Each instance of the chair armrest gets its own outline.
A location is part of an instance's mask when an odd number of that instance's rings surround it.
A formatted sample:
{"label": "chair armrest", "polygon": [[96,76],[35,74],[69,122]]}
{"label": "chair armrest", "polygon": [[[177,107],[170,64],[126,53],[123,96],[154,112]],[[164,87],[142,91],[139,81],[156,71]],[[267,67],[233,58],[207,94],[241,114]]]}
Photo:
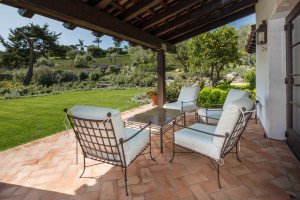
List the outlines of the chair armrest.
{"label": "chair armrest", "polygon": [[187,102],[181,101],[181,103],[185,103],[196,102],[198,100],[194,100],[192,101],[185,101]]}
{"label": "chair armrest", "polygon": [[125,139],[121,138],[119,140],[120,144],[122,144],[126,142],[127,142],[132,139],[144,130],[149,126],[151,125],[151,120],[147,125],[143,127],[133,135],[130,137],[124,140]]}
{"label": "chair armrest", "polygon": [[210,133],[203,131],[202,131],[188,127],[178,124],[174,121],[173,123],[174,127],[175,125],[181,127],[195,131],[203,133],[207,135],[209,135],[213,136],[226,138],[226,136],[224,135],[219,135]]}

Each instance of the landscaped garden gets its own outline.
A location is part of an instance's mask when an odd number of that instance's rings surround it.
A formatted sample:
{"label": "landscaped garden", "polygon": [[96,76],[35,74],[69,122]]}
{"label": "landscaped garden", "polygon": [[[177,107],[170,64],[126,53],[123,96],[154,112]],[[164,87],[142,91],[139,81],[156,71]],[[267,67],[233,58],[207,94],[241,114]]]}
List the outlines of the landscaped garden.
{"label": "landscaped garden", "polygon": [[[156,88],[157,78],[156,52],[145,50],[139,46],[121,46],[121,41],[115,40],[113,47],[104,50],[99,47],[100,41],[97,37],[95,41],[96,45],[85,46],[83,39],[76,45],[59,45],[57,39],[60,35],[52,32],[35,33],[35,29],[48,30],[48,26],[42,27],[31,24],[21,28],[38,43],[34,50],[35,57],[29,57],[30,48],[25,38],[20,33],[20,28],[13,29],[7,40],[0,36],[0,41],[7,51],[0,52],[0,123],[1,127],[0,151],[59,132],[65,129],[63,122],[64,116],[62,109],[66,107],[70,108],[76,104],[114,108],[119,108],[122,112],[150,102],[146,92]],[[202,88],[199,97],[199,106],[224,103],[228,92],[230,88],[236,88],[253,92],[255,98],[255,56],[247,54],[243,51],[244,42],[250,25],[240,27],[237,31],[233,26],[225,26],[218,29],[195,37],[189,41],[182,42],[177,45],[177,54],[166,53],[166,97],[168,102],[176,101],[182,86],[197,86]],[[28,67],[28,59],[34,61]],[[47,38],[47,41],[41,41],[39,38]],[[28,45],[20,47],[20,43]],[[48,44],[41,49],[43,43]],[[47,37],[41,36],[41,33],[47,35]]]}

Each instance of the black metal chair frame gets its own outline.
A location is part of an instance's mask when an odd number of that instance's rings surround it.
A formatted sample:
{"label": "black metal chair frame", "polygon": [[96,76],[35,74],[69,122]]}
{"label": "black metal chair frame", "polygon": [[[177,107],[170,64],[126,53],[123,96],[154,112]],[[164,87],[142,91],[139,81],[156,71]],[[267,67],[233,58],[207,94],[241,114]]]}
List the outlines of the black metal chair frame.
{"label": "black metal chair frame", "polygon": [[[102,163],[107,163],[116,166],[121,167],[122,172],[124,176],[126,192],[126,196],[128,196],[127,181],[127,167],[140,155],[150,146],[150,156],[153,161],[156,160],[152,157],[151,148],[151,122],[150,122],[135,133],[135,134],[128,138],[120,138],[118,144],[112,122],[110,118],[112,113],[107,113],[107,120],[97,120],[85,119],[72,116],[68,114],[68,110],[64,108],[64,112],[66,112],[68,119],[74,131],[76,139],[79,143],[82,150],[84,161],[84,168],[82,173],[79,178],[81,178],[85,171],[86,165],[85,159],[87,158],[98,161]],[[129,141],[135,137],[140,133],[147,128],[149,126],[149,141],[141,150],[131,162],[127,166],[126,162],[124,150],[124,144]],[[86,149],[92,150],[97,153],[95,154],[88,153]],[[93,141],[92,137],[97,139],[95,141],[101,140],[102,144]],[[93,127],[91,123],[95,123],[98,125],[97,128]],[[110,144],[105,144],[105,138]],[[104,128],[100,128],[101,122]],[[97,136],[95,131],[99,131]],[[89,136],[90,141],[86,140]],[[84,129],[87,130],[87,133],[84,132]],[[106,133],[106,136],[105,136],[101,133]],[[104,158],[103,155],[106,155],[107,158]],[[99,153],[101,157],[96,155]],[[110,136],[109,133],[114,133]],[[80,123],[76,124],[76,121]],[[106,128],[110,126],[112,128]],[[114,142],[114,144],[111,143]],[[88,146],[85,145],[88,144]]]}
{"label": "black metal chair frame", "polygon": [[[223,159],[228,153],[232,153],[236,154],[237,159],[241,162],[240,158],[238,156],[238,142],[240,138],[246,127],[251,115],[254,110],[248,111],[243,107],[242,109],[243,113],[241,112],[236,124],[231,134],[230,135],[227,131],[224,135],[218,135],[202,131],[188,127],[180,125],[175,122],[173,122],[173,155],[170,161],[170,164],[173,160],[175,155],[175,153],[198,153],[205,157],[209,158],[213,165],[217,171],[218,184],[219,188],[221,188],[220,179],[220,165],[223,165],[224,161]],[[208,135],[224,138],[224,141],[221,150],[221,152],[219,160],[215,160],[217,164],[216,168],[215,165],[212,161],[213,159],[206,155],[200,153],[188,148],[178,145],[179,146],[185,149],[192,151],[192,152],[175,152],[175,126],[176,126],[188,129],[202,133]],[[235,147],[235,151],[234,152],[230,151]]]}
{"label": "black metal chair frame", "polygon": [[[197,122],[200,122],[201,118],[201,117],[205,117],[205,123],[208,124],[208,119],[212,119],[217,121],[220,119],[218,118],[209,117],[208,115],[208,111],[222,111],[223,109],[224,108],[217,109],[219,110],[213,109],[211,109],[207,107],[203,107],[205,110],[206,111],[205,116],[201,115],[198,114],[198,112],[196,113],[197,117],[196,116]],[[259,100],[256,100],[254,101],[255,105],[255,116],[254,114],[256,125],[257,123],[257,105],[260,103]],[[206,106],[218,106],[223,107],[224,104],[206,104]],[[253,94],[251,93],[250,92],[249,98],[251,98]],[[200,105],[199,107],[201,108]]]}

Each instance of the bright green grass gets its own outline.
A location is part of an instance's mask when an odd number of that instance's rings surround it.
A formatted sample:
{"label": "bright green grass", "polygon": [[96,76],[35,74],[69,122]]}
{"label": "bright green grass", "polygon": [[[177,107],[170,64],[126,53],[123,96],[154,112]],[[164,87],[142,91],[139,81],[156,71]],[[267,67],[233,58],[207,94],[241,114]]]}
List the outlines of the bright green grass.
{"label": "bright green grass", "polygon": [[73,92],[69,93],[48,96],[27,98],[6,100],[0,100],[0,151],[20,145],[28,142],[54,134],[65,130],[63,122],[65,116],[63,111],[64,107],[69,109],[75,105],[84,105],[114,108],[119,108],[121,112],[140,106],[141,105],[127,101],[131,98],[140,90],[134,89],[136,90],[117,90]]}

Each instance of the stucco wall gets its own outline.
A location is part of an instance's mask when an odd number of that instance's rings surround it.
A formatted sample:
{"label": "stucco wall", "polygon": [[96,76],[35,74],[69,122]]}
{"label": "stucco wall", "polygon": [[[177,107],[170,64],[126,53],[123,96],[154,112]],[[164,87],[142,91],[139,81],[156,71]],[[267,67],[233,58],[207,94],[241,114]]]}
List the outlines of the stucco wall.
{"label": "stucco wall", "polygon": [[256,22],[257,28],[262,22],[262,20],[266,20],[268,27],[268,40],[266,45],[257,45],[256,56],[257,59],[256,64],[257,65],[256,70],[257,77],[256,78],[257,85],[256,90],[257,94],[257,98],[261,103],[258,108],[258,116],[261,121],[266,133],[269,138],[284,140],[285,139],[286,121],[286,111],[285,86],[284,81],[286,68],[285,35],[284,26],[285,22],[285,18],[273,19],[272,21],[272,17],[276,12],[276,8],[280,1],[276,0],[260,0],[256,6]]}

